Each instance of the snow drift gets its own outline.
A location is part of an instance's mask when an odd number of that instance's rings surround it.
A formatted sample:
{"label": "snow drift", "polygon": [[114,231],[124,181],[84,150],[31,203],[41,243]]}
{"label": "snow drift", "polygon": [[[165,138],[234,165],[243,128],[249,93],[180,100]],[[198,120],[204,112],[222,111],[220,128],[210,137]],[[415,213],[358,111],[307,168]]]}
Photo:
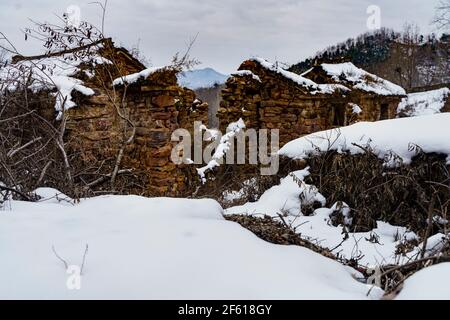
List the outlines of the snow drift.
{"label": "snow drift", "polygon": [[[213,200],[197,200],[158,198],[151,199],[134,196],[104,196],[81,201],[76,205],[55,201],[36,203],[12,201],[9,210],[0,212],[0,299],[318,299],[365,299],[370,287],[353,279],[349,270],[336,262],[301,247],[273,245],[263,241],[237,224],[224,220],[221,206]],[[70,265],[81,265],[86,243],[89,247],[79,290],[69,290],[66,285],[69,276],[62,261],[52,252],[52,245],[60,257]],[[49,195],[51,190],[45,189],[40,192]]]}
{"label": "snow drift", "polygon": [[384,159],[388,165],[394,165],[395,160],[400,159],[404,164],[409,164],[417,153],[417,146],[427,153],[439,153],[447,156],[447,163],[450,163],[450,113],[443,113],[428,116],[394,119],[375,122],[361,122],[345,127],[318,132],[299,138],[288,143],[279,151],[279,155],[295,159],[304,159],[311,155],[328,151],[347,152],[355,154],[364,152],[363,148],[370,147],[379,158]]}
{"label": "snow drift", "polygon": [[443,109],[450,94],[450,88],[442,88],[435,90],[408,94],[406,98],[403,98],[398,107],[397,113],[402,114],[402,113],[408,116],[418,116],[435,114],[441,112],[441,109]]}

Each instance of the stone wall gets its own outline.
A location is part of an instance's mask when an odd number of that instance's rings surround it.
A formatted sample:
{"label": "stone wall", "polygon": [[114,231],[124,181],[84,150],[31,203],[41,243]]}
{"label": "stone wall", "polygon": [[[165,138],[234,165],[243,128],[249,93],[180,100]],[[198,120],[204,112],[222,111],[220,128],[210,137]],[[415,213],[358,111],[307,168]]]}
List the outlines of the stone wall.
{"label": "stone wall", "polygon": [[[380,96],[354,91],[348,97],[349,102],[348,105],[347,115],[351,120],[345,124],[350,124],[359,121],[376,121],[395,118],[397,115],[397,108],[399,103],[401,99],[400,97]],[[362,111],[358,114],[354,114],[352,108],[352,104],[356,104],[360,107]]]}
{"label": "stone wall", "polygon": [[[338,90],[328,94],[313,92],[278,73],[263,67],[254,60],[248,60],[243,63],[239,69],[251,71],[254,75],[242,73],[229,78],[222,93],[222,100],[219,111],[220,127],[223,132],[230,122],[234,122],[241,118],[245,121],[247,128],[266,129],[280,129],[280,146],[300,136],[323,130],[346,125],[359,121],[373,121],[395,117],[400,97],[387,97],[370,94],[357,90],[349,92],[343,92]],[[357,105],[363,110],[359,113],[354,113],[353,105]]]}
{"label": "stone wall", "polygon": [[[91,45],[50,54],[31,57],[16,56],[14,62],[36,59],[40,61],[50,58],[71,59],[81,55],[86,59],[76,67],[80,70],[71,77],[82,81],[84,86],[93,90],[94,94],[89,97],[73,89],[71,96],[76,106],[65,111],[64,117],[65,121],[64,141],[76,188],[67,188],[75,196],[117,192],[155,196],[186,196],[192,193],[192,184],[200,183],[194,166],[176,165],[171,160],[172,150],[176,143],[171,141],[172,133],[179,128],[188,129],[193,135],[194,125],[196,121],[208,126],[208,104],[197,100],[194,91],[179,86],[177,80],[177,68],[169,67],[156,70],[144,79],[140,72],[146,68],[125,49],[115,47],[111,39],[105,39]],[[40,116],[57,128],[63,123],[56,118],[55,105],[55,90],[45,89],[33,93],[32,107],[36,108]],[[133,83],[113,86],[113,80],[132,74],[136,76]],[[112,186],[110,181],[122,149],[123,151],[116,183]],[[110,62],[100,63],[90,63],[90,54],[97,58],[103,58]],[[57,163],[63,160],[54,158]],[[61,153],[57,151],[55,158]],[[91,54],[84,52],[89,49]]]}
{"label": "stone wall", "polygon": [[188,88],[183,88],[180,92],[180,94],[176,101],[176,106],[179,113],[178,115],[179,127],[188,130],[193,134],[194,126],[194,122],[202,122],[203,125],[208,126],[209,124],[209,104],[201,101],[196,98],[196,93]]}
{"label": "stone wall", "polygon": [[[85,84],[95,91],[95,96],[86,96],[74,92],[72,96],[77,106],[66,111],[67,121],[65,139],[73,165],[79,168],[86,168],[86,173],[92,168],[98,168],[99,173],[106,176],[112,172],[120,149],[124,146],[124,155],[120,165],[120,170],[125,170],[126,174],[122,179],[127,193],[141,194],[149,196],[183,196],[191,193],[188,178],[195,169],[190,166],[177,166],[170,159],[172,149],[176,142],[171,141],[172,132],[180,127],[193,131],[194,121],[199,121],[208,126],[208,103],[197,103],[194,91],[179,86],[177,82],[176,71],[170,68],[159,71],[126,87],[102,83],[98,78],[109,79],[103,66],[97,66],[95,72],[99,76],[90,79],[80,75]],[[130,63],[126,52],[106,52],[108,57],[114,56],[122,74],[135,73],[143,70],[141,65]],[[55,121],[53,103],[40,107],[41,111],[50,121]],[[105,181],[91,188],[95,190],[111,190],[106,178]],[[135,138],[128,144],[123,143],[133,134],[133,126],[127,124],[123,117],[129,118],[135,127]],[[89,183],[89,176],[81,174],[79,178],[83,178]],[[119,76],[116,71],[112,76]]]}
{"label": "stone wall", "polygon": [[[123,148],[124,153],[119,169],[125,172],[117,178],[125,185],[126,192],[151,196],[184,196],[192,194],[193,185],[198,185],[199,179],[194,166],[175,165],[170,158],[175,142],[171,142],[171,135],[176,129],[183,128],[193,133],[195,121],[200,121],[208,127],[209,105],[197,100],[194,91],[178,86],[176,71],[170,68],[162,69],[129,85],[112,87],[111,81],[100,81],[142,71],[144,67],[122,49],[117,49],[110,45],[102,53],[106,58],[114,59],[119,70],[108,70],[108,65],[95,66],[96,77],[90,78],[83,72],[76,76],[94,91],[95,95],[87,96],[75,92],[71,95],[77,106],[66,112],[67,119],[65,139],[72,165],[77,168],[76,179],[82,185],[91,185],[92,190],[110,192],[111,188],[108,182],[115,165],[119,151]],[[264,68],[250,59],[241,66],[241,70],[248,70],[254,73],[237,75],[230,78],[222,92],[222,100],[218,113],[221,131],[224,132],[228,124],[242,118],[248,128],[265,129],[280,129],[280,145],[282,145],[302,135],[351,123],[360,120],[370,121],[395,116],[396,100],[353,91],[345,94],[338,90],[328,93],[315,93],[280,74]],[[55,121],[54,100],[40,106],[40,113],[50,121]],[[359,104],[363,110],[359,115],[349,103]],[[249,171],[253,176],[258,167],[250,167]],[[232,172],[245,173],[241,166]],[[92,186],[99,176],[105,179]],[[225,173],[222,180],[233,181]],[[202,189],[209,191],[215,188],[208,185]],[[126,143],[134,131],[134,138]],[[124,118],[128,118],[134,125],[129,124]]]}

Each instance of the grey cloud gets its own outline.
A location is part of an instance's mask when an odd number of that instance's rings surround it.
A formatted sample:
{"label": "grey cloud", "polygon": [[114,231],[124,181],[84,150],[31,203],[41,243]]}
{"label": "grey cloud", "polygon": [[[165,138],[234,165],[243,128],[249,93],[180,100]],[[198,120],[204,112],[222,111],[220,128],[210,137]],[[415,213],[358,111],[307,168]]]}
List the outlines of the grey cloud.
{"label": "grey cloud", "polygon": [[[140,39],[141,49],[154,65],[160,65],[168,63],[175,52],[183,49],[190,38],[200,33],[192,53],[206,66],[212,66],[223,72],[231,72],[247,57],[257,55],[292,63],[304,58],[329,45],[366,31],[366,9],[371,3],[381,6],[383,26],[399,28],[407,21],[418,22],[424,32],[432,31],[429,23],[433,15],[436,0],[429,1],[415,0],[258,0],[138,0],[131,1],[110,0],[107,21],[106,32],[123,45],[130,46]],[[83,18],[95,22],[100,20],[98,7],[89,4],[92,0],[82,0],[60,1],[55,0],[25,1],[0,0],[0,30],[9,34],[15,42],[20,42],[19,47],[29,52],[35,50],[30,44],[23,43],[20,28],[29,25],[28,18],[39,20],[54,20],[53,13],[62,13],[70,4],[79,5],[82,10]]]}

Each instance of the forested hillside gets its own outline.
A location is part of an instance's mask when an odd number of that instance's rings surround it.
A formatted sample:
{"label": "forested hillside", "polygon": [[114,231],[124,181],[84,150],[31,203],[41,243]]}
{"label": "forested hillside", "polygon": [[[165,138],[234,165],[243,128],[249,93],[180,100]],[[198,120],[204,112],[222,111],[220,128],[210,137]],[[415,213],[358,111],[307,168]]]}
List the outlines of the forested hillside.
{"label": "forested hillside", "polygon": [[314,56],[291,66],[290,71],[301,74],[313,66],[315,60],[329,62],[350,61],[360,67],[396,83],[407,89],[416,87],[440,84],[450,82],[450,59],[449,34],[444,34],[439,37],[433,34],[429,35],[421,35],[417,27],[413,25],[406,25],[403,31],[399,32],[389,29],[381,29],[374,32],[369,32],[329,47]]}

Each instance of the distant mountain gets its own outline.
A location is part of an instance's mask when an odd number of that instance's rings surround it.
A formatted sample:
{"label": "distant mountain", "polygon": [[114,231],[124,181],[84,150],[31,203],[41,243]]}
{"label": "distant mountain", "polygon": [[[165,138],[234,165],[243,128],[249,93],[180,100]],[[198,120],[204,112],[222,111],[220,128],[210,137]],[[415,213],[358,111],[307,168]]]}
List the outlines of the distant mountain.
{"label": "distant mountain", "polygon": [[208,88],[225,83],[229,76],[222,74],[211,68],[203,68],[205,69],[200,69],[188,71],[181,73],[178,77],[179,84],[183,86],[191,89]]}
{"label": "distant mountain", "polygon": [[313,56],[290,67],[289,71],[301,74],[313,66],[315,62],[351,62],[359,67],[376,74],[401,86],[408,90],[415,87],[428,86],[450,82],[450,57],[449,36],[445,34],[438,38],[434,35],[426,35],[401,33],[388,29],[381,29],[374,32],[369,32],[327,48]]}

